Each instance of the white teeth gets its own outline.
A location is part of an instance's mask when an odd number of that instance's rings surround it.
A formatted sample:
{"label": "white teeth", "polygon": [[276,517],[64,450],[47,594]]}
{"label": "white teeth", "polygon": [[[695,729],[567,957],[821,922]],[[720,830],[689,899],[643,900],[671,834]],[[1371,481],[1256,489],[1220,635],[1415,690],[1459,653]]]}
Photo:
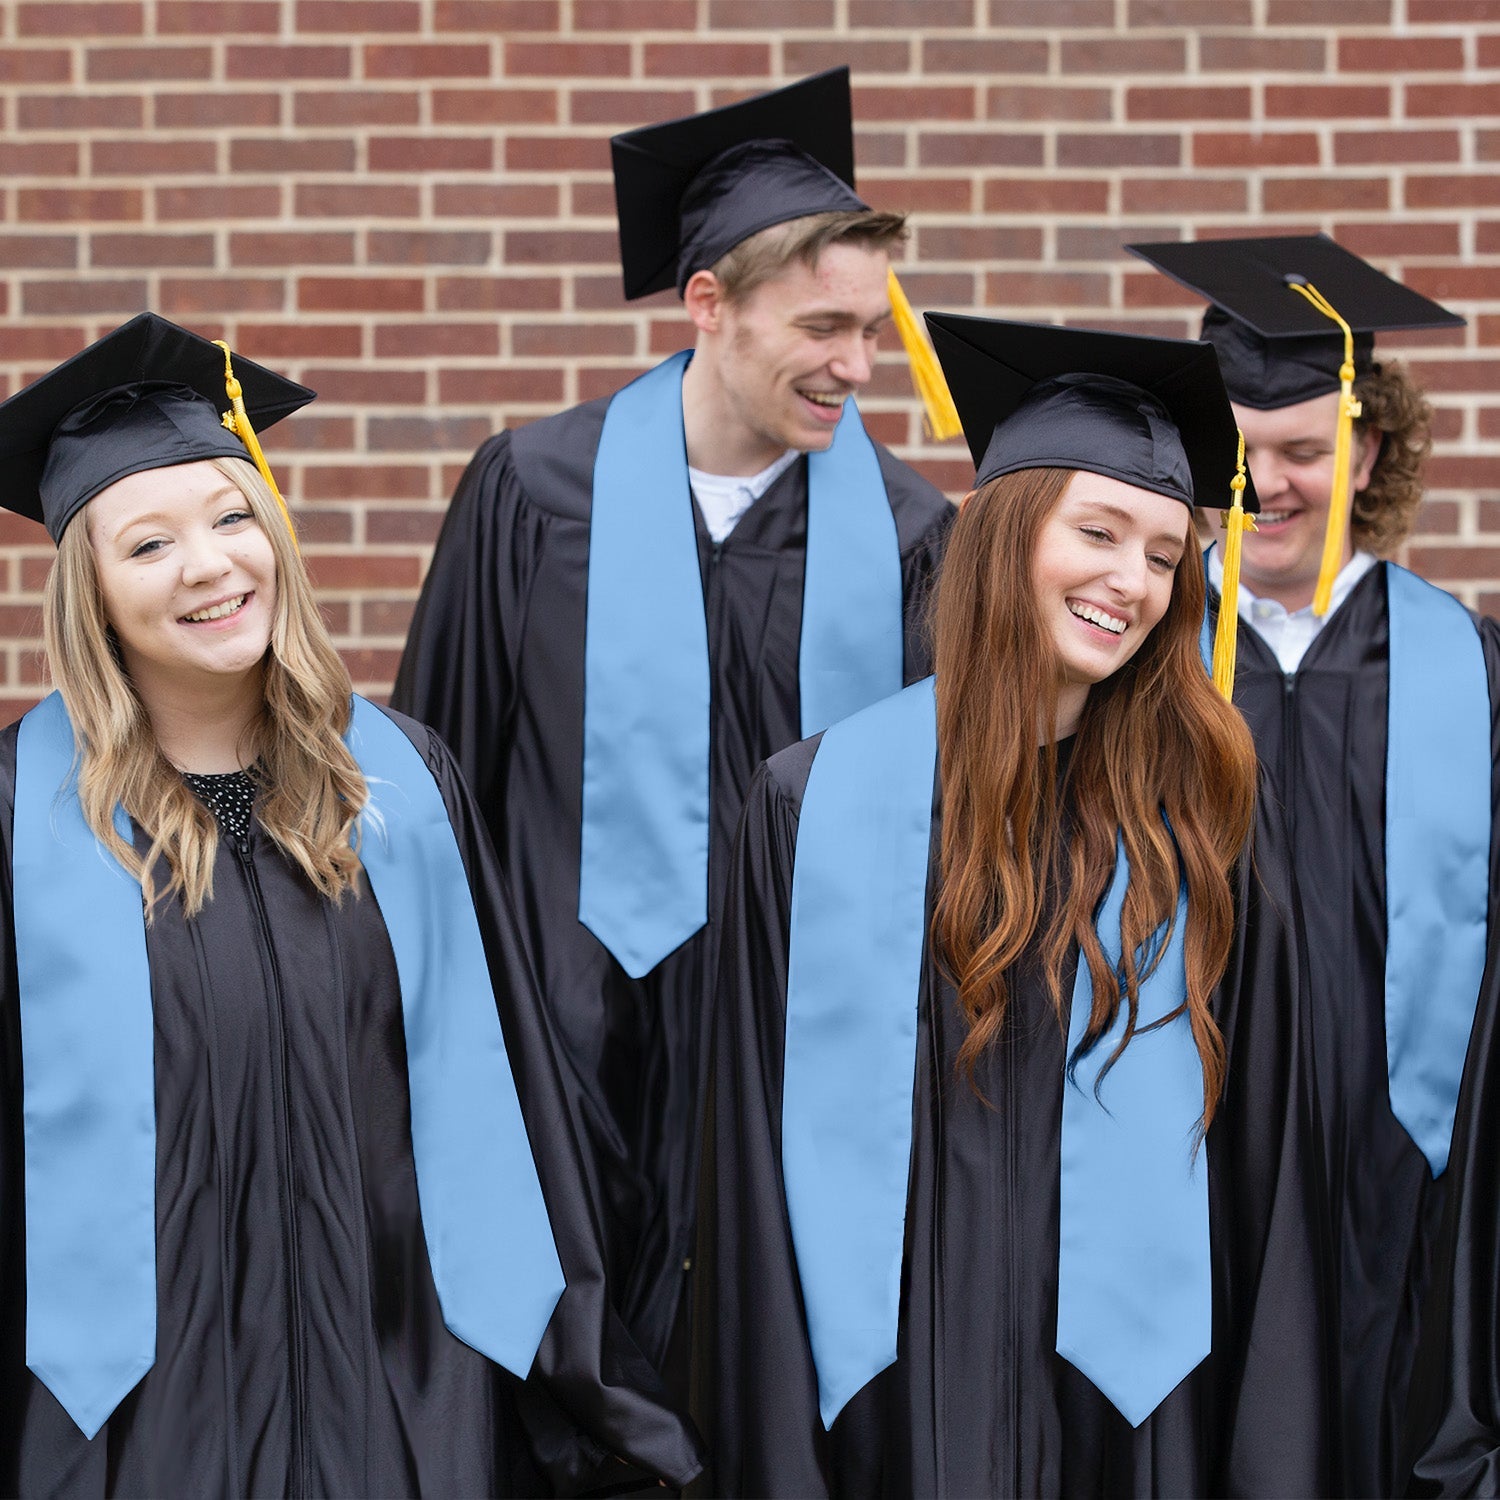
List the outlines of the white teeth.
{"label": "white teeth", "polygon": [[844,403],[846,396],[836,396],[804,391],[800,393],[808,400],[817,405],[832,409],[839,409]]}
{"label": "white teeth", "polygon": [[1269,525],[1278,524],[1290,518],[1295,513],[1283,511],[1263,511],[1255,518],[1258,524]]}
{"label": "white teeth", "polygon": [[244,603],[246,596],[242,595],[205,609],[182,617],[189,622],[204,622],[223,618],[237,611]]}
{"label": "white teeth", "polygon": [[1068,607],[1073,614],[1114,634],[1122,634],[1127,627],[1127,622],[1109,614],[1095,606],[1083,603],[1069,602]]}

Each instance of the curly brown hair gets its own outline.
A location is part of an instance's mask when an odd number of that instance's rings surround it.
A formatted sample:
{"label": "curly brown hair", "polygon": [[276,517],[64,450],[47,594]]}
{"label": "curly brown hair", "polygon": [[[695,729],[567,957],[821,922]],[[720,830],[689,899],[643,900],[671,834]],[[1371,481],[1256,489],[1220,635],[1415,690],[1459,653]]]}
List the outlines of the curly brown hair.
{"label": "curly brown hair", "polygon": [[1353,388],[1364,409],[1356,430],[1376,430],[1382,435],[1381,447],[1368,484],[1352,498],[1351,536],[1356,548],[1389,558],[1414,530],[1416,511],[1423,497],[1422,468],[1431,449],[1431,406],[1400,362],[1385,361],[1358,377]]}

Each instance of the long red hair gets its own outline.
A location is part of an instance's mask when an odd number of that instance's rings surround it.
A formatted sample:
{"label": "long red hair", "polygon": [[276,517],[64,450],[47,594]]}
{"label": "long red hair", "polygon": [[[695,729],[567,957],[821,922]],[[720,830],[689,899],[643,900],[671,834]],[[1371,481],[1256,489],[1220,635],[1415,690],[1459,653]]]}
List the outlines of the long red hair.
{"label": "long red hair", "polygon": [[[1176,571],[1167,612],[1127,665],[1089,690],[1067,770],[1068,821],[1061,818],[1055,736],[1060,673],[1055,648],[1040,619],[1031,573],[1040,531],[1059,503],[1073,470],[1036,468],[1000,477],[969,497],[953,527],[933,610],[939,755],[943,790],[941,881],[933,919],[934,949],[954,982],[968,1029],[958,1061],[972,1081],[975,1062],[1001,1031],[1007,1006],[1009,971],[1039,935],[1046,983],[1063,1024],[1062,967],[1074,940],[1092,976],[1094,1004],[1079,1056],[1099,1043],[1126,1004],[1127,1028],[1107,1067],[1134,1036],[1142,972],[1137,961],[1149,936],[1175,917],[1182,878],[1187,882],[1186,1010],[1203,1068],[1205,1131],[1222,1092],[1226,1051],[1208,1001],[1228,962],[1235,923],[1230,875],[1248,836],[1254,809],[1257,758],[1242,717],[1215,690],[1200,658],[1199,631],[1205,596],[1204,574],[1192,546]],[[1123,984],[1104,956],[1093,921],[1115,866],[1118,833],[1132,871],[1122,916]],[[1061,899],[1046,900],[1049,887],[1061,887]]]}

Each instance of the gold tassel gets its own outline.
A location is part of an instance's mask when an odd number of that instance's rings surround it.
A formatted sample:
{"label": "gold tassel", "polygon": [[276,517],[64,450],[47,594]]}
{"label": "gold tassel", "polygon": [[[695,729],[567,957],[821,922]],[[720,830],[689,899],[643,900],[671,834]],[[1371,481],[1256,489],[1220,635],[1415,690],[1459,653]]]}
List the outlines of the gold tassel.
{"label": "gold tassel", "polygon": [[1319,574],[1312,607],[1314,614],[1320,618],[1326,616],[1331,606],[1333,585],[1342,565],[1344,537],[1347,527],[1350,501],[1349,490],[1353,421],[1362,414],[1362,404],[1353,396],[1352,387],[1355,374],[1352,330],[1346,321],[1309,282],[1291,282],[1292,289],[1304,297],[1319,311],[1339,326],[1344,335],[1344,359],[1340,369],[1340,397],[1328,520]]}
{"label": "gold tassel", "polygon": [[888,287],[894,323],[903,343],[916,393],[923,403],[927,429],[933,440],[945,440],[960,436],[963,428],[937,358],[928,341],[892,266],[888,274]]}
{"label": "gold tassel", "polygon": [[1246,485],[1243,432],[1238,439],[1237,472],[1230,481],[1233,494],[1232,504],[1221,520],[1225,531],[1221,598],[1213,651],[1212,673],[1215,685],[1226,701],[1232,701],[1236,664],[1238,616],[1238,596],[1243,532],[1256,529],[1253,518],[1244,510],[1243,495]]}
{"label": "gold tassel", "polygon": [[225,380],[226,394],[231,403],[231,410],[222,414],[222,424],[239,437],[279,505],[295,547],[300,553],[300,546],[289,510],[271,472],[245,408],[241,386],[233,372],[231,349],[225,340],[213,340],[214,344],[224,350],[225,359]]}

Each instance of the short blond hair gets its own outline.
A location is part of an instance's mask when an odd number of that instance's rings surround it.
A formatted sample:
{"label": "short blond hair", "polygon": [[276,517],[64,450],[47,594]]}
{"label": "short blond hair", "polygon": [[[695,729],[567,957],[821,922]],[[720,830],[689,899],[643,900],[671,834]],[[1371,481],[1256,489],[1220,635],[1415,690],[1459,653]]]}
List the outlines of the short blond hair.
{"label": "short blond hair", "polygon": [[841,210],[804,216],[767,227],[734,246],[710,270],[720,283],[726,301],[739,301],[797,260],[814,267],[825,248],[836,243],[848,243],[886,252],[907,241],[906,215],[873,210]]}

